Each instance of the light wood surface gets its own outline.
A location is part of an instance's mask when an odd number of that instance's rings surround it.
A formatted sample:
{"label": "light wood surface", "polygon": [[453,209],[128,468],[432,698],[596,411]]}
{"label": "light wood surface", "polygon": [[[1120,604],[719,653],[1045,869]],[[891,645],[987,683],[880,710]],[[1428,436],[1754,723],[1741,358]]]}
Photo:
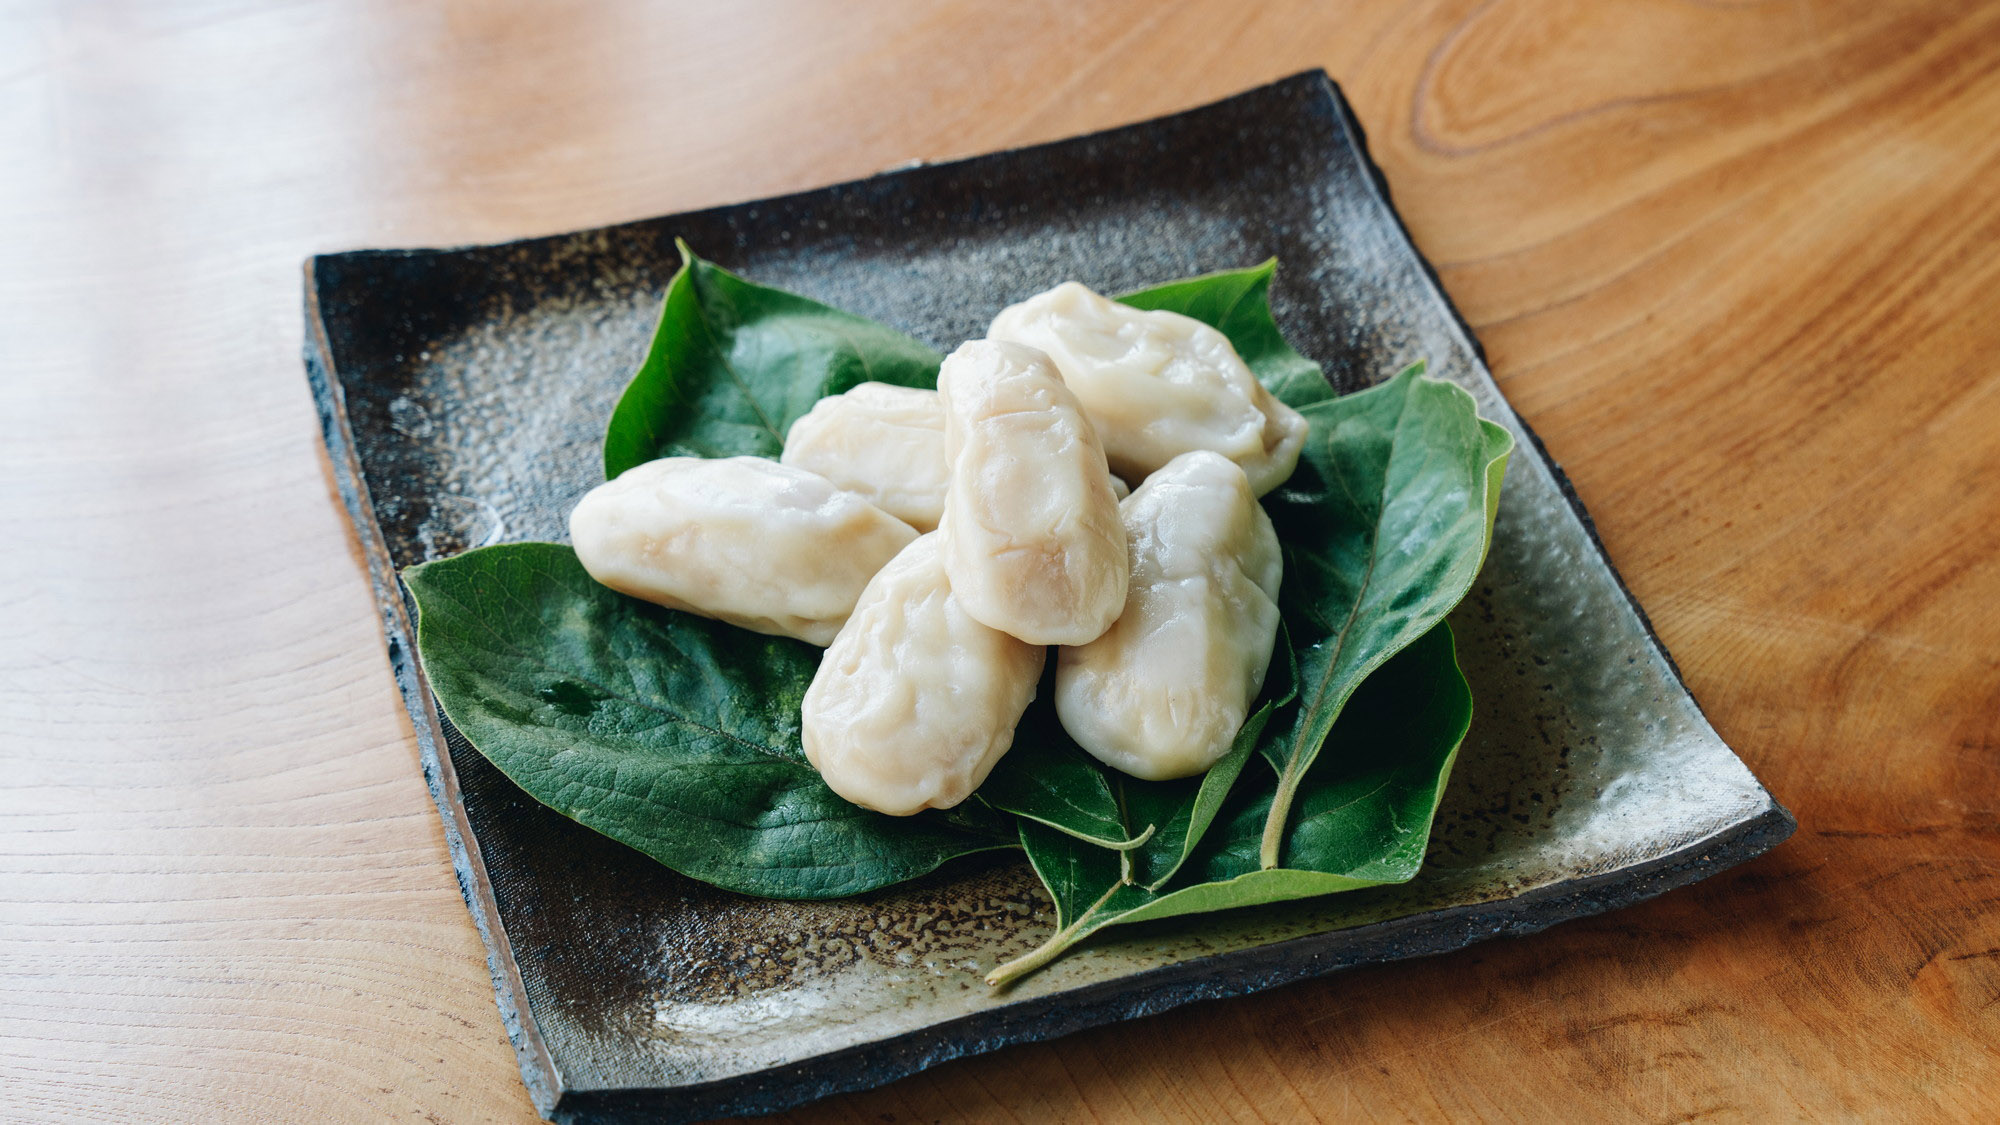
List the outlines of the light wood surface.
{"label": "light wood surface", "polygon": [[2000,6],[1965,2],[1595,0],[1420,3],[722,3],[702,5],[14,1],[0,7],[0,1068],[0,1118],[25,1121],[526,1121],[532,1118],[390,676],[361,564],[330,484],[300,364],[299,261],[316,250],[505,239],[734,201],[1153,116],[1316,65],[1343,81],[1418,241],[1488,345],[1502,387],[1569,470],[1620,566],[1720,730],[1802,822],[1798,836],[1766,859],[1641,907],[1436,959],[1360,971],[959,1063],[789,1115],[795,1122],[1453,1120],[1991,1120],[2000,1115],[2000,38]]}

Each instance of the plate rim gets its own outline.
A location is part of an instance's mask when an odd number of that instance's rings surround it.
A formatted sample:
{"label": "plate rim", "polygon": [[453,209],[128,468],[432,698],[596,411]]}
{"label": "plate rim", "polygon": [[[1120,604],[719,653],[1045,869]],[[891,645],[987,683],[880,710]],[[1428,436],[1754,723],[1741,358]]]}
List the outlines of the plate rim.
{"label": "plate rim", "polygon": [[[876,1087],[941,1063],[1209,1001],[1230,999],[1356,967],[1383,964],[1452,952],[1493,938],[1529,935],[1556,925],[1614,911],[1691,884],[1764,853],[1789,836],[1796,827],[1789,813],[1774,801],[1760,813],[1666,855],[1636,865],[1556,883],[1486,902],[1446,907],[1199,957],[965,1016],[750,1074],[673,1087],[635,1086],[572,1092],[563,1107],[587,1112],[640,1113],[648,1120],[697,1121],[711,1117],[769,1113],[831,1095]],[[742,1095],[745,1078],[764,1078],[763,1093],[782,1085],[789,1101]],[[961,1033],[995,1021],[1004,1025],[979,1038]],[[1035,1022],[1053,1011],[1065,1018]]]}
{"label": "plate rim", "polygon": [[1764,854],[1794,833],[1796,820],[1743,763],[1765,798],[1764,808],[1702,839],[1650,860],[1477,903],[1451,906],[1175,962],[1119,978],[1039,996],[773,1067],[681,1086],[570,1087],[541,1033],[464,806],[430,689],[413,650],[413,617],[369,494],[321,306],[322,264],[384,258],[416,258],[530,246],[679,218],[768,206],[899,177],[914,170],[949,168],[1022,155],[1154,124],[1286,87],[1316,85],[1366,176],[1380,212],[1392,225],[1448,320],[1551,476],[1642,630],[1705,723],[1708,715],[1612,559],[1574,485],[1533,428],[1508,404],[1488,366],[1485,349],[1413,237],[1369,148],[1366,133],[1338,84],[1323,68],[1313,68],[1182,110],[1069,137],[943,161],[907,162],[869,176],[768,197],[550,234],[440,247],[354,249],[312,255],[303,264],[305,334],[303,359],[332,473],[367,566],[393,674],[413,723],[426,784],[442,820],[459,888],[484,946],[498,1006],[534,1108],[551,1121],[622,1120],[636,1114],[678,1121],[730,1114],[773,1112],[834,1094],[878,1086],[948,1060],[1063,1035],[1204,1000],[1239,996],[1352,967],[1449,952],[1496,936],[1522,935],[1641,902]]}

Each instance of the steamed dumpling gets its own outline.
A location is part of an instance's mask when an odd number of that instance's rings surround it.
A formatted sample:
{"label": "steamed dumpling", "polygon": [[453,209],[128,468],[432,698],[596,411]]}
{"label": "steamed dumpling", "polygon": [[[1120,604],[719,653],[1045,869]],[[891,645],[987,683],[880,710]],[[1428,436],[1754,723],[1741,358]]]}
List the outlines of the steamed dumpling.
{"label": "steamed dumpling", "polygon": [[1002,311],[992,322],[988,336],[1032,346],[1047,353],[1097,429],[1113,472],[1136,483],[1184,452],[1213,450],[1241,465],[1259,497],[1281,484],[1295,469],[1309,426],[1301,414],[1275,399],[1253,374],[1221,331],[1192,318],[1165,310],[1141,310],[1110,300],[1075,282],[1067,282]]}
{"label": "steamed dumpling", "polygon": [[843,393],[824,397],[793,423],[786,436],[781,462],[820,474],[839,487],[858,494],[922,532],[934,529],[942,512],[948,479],[944,448],[944,409],[938,392],[867,381]]}
{"label": "steamed dumpling", "polygon": [[1124,531],[1097,433],[1047,357],[1031,347],[985,340],[964,343],[944,361],[938,382],[946,413],[946,452],[951,475],[941,527],[945,565],[954,595],[976,620],[1033,644],[1078,644],[1097,638],[1115,620],[1125,600],[1130,568]]}
{"label": "steamed dumpling", "polygon": [[1126,604],[1111,630],[1088,644],[1058,650],[1055,705],[1064,727],[1081,746],[1105,764],[1146,780],[1162,780],[1200,774],[1227,752],[1265,681],[1277,629],[1282,557],[1273,527],[1239,466],[1218,454],[1200,451],[1181,455],[1153,474],[1120,507],[1131,545],[1132,573]]}
{"label": "steamed dumpling", "polygon": [[669,457],[638,465],[588,493],[569,516],[571,539],[582,565],[598,582],[632,596],[764,633],[791,637],[824,646],[833,640],[869,579],[918,535],[912,528],[854,493],[843,491],[815,473],[762,458],[743,456],[720,459]]}
{"label": "steamed dumpling", "polygon": [[828,649],[803,699],[801,740],[807,757],[834,792],[855,804],[894,816],[954,806],[975,791],[1011,744],[1016,724],[1034,696],[1047,651],[974,621],[952,595],[944,565],[941,536],[934,531],[912,542],[867,585],[852,616]]}

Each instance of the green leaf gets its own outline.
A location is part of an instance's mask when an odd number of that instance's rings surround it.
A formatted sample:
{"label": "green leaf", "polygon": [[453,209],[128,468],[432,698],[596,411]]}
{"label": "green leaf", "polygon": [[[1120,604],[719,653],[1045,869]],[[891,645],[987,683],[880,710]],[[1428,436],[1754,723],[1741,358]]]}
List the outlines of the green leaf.
{"label": "green leaf", "polygon": [[744,894],[814,900],[855,894],[919,876],[960,855],[1014,845],[968,813],[894,818],[860,809],[834,794],[805,760],[799,743],[800,703],[820,653],[802,642],[767,636],[627,598],[591,580],[568,546],[522,542],[483,548],[403,572],[418,609],[417,643],[426,676],[442,710],[479,751],[536,800],[693,878]]}
{"label": "green leaf", "polygon": [[695,256],[685,243],[676,241],[684,264],[670,282],[650,350],[613,411],[603,446],[607,480],[640,463],[666,456],[778,456],[789,425],[821,398],[869,381],[934,388],[941,356],[898,331],[791,293],[755,284]]}
{"label": "green leaf", "polygon": [[986,979],[994,985],[1009,983],[1055,959],[1077,943],[1107,926],[1297,899],[1410,879],[1418,871],[1446,780],[1472,717],[1471,692],[1456,661],[1450,629],[1441,622],[1369,676],[1337,720],[1324,752],[1301,779],[1285,841],[1286,868],[1261,867],[1262,836],[1273,794],[1268,785],[1238,787],[1223,808],[1216,827],[1170,883],[1158,889],[1128,879],[1122,857],[1024,820],[1020,831],[1029,859],[1056,902],[1058,931],[1049,941],[1023,958],[999,967]]}
{"label": "green leaf", "polygon": [[[955,855],[1006,845],[992,836],[993,808],[1012,811],[1072,929],[1068,942],[1108,922],[1365,885],[1414,866],[1428,836],[1429,815],[1401,797],[1418,785],[1341,787],[1350,774],[1313,761],[1328,728],[1365,729],[1340,711],[1355,683],[1423,627],[1432,602],[1455,602],[1453,566],[1400,568],[1444,582],[1384,607],[1348,568],[1356,541],[1394,557],[1396,483],[1448,480],[1467,450],[1449,443],[1471,431],[1483,487],[1437,497],[1491,518],[1508,441],[1498,427],[1433,425],[1439,394],[1401,386],[1409,419],[1335,400],[1316,367],[1285,344],[1268,309],[1272,263],[1150,289],[1124,299],[1140,307],[1175,308],[1219,326],[1272,390],[1315,422],[1299,477],[1265,499],[1287,550],[1285,661],[1229,755],[1202,779],[1158,785],[1107,774],[1061,733],[1045,696],[979,800],[949,812],[896,821],[846,805],[821,784],[797,748],[797,712],[817,651],[629,600],[591,583],[566,549],[538,543],[488,549],[409,572],[421,617],[419,645],[441,705],[483,752],[538,799],[693,876],[749,893],[806,898],[854,893],[925,873]],[[866,380],[933,386],[938,356],[885,327],[738,278],[682,250],[685,265],[670,286],[652,349],[614,414],[606,442],[607,475],[661,455],[778,454],[784,430],[819,398]],[[1331,621],[1385,616],[1403,623],[1378,637],[1372,664],[1331,643]],[[1386,465],[1376,527],[1328,526],[1370,508],[1346,488],[1374,456]],[[1267,871],[1258,827],[1277,823],[1287,871]],[[1294,773],[1281,799],[1252,758],[1262,757]],[[1444,388],[1407,372],[1389,384]],[[1248,771],[1267,783],[1234,785]]]}
{"label": "green leaf", "polygon": [[1260,749],[1280,774],[1262,842],[1261,866],[1280,866],[1285,825],[1300,784],[1352,692],[1374,669],[1443,619],[1471,587],[1490,542],[1499,486],[1513,441],[1507,431],[1478,417],[1470,394],[1453,384],[1422,377],[1418,363],[1374,388],[1302,407],[1312,427],[1294,477],[1264,499],[1283,546],[1286,567],[1279,607],[1293,635],[1301,678],[1299,706],[1273,725]]}

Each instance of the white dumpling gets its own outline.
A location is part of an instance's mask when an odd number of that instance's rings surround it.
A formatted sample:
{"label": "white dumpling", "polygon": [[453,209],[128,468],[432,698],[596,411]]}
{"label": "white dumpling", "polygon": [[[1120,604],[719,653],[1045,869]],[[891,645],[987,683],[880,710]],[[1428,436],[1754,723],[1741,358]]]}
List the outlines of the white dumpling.
{"label": "white dumpling", "polygon": [[720,459],[670,457],[641,464],[590,491],[570,514],[571,541],[583,566],[598,582],[628,595],[765,633],[791,637],[824,646],[835,637],[869,579],[917,535],[912,528],[855,494],[839,489],[819,475],[765,459],[745,456]]}
{"label": "white dumpling", "polygon": [[[806,414],[795,421],[787,434],[781,460],[827,477],[837,486],[860,495],[922,532],[936,529],[942,514],[950,476],[944,450],[944,407],[937,391],[870,382],[822,399]],[[1109,480],[1115,495],[1122,499],[1130,490],[1121,479]]]}
{"label": "white dumpling", "polygon": [[928,533],[905,548],[868,585],[847,624],[827,650],[802,702],[802,743],[806,755],[832,789],[850,802],[891,815],[909,815],[926,808],[948,808],[961,802],[979,786],[1011,744],[1016,725],[1035,693],[1047,651],[985,626],[969,616],[950,592],[939,533]]}
{"label": "white dumpling", "polygon": [[1226,753],[1266,678],[1279,619],[1277,600],[1283,561],[1272,524],[1238,465],[1217,454],[1201,451],[1180,455],[1148,478],[1120,507],[1131,545],[1133,571],[1124,611],[1108,632],[1086,645],[1059,649],[1055,691],[1056,710],[1068,734],[1101,762],[1142,779],[1161,780],[1200,774]]}
{"label": "white dumpling", "polygon": [[780,462],[818,473],[842,488],[859,494],[922,532],[934,529],[942,512],[948,479],[944,448],[944,409],[937,391],[867,381],[845,392],[820,399],[809,412],[796,420],[787,434]]}
{"label": "white dumpling", "polygon": [[1035,644],[1079,644],[1095,638],[1110,626],[1124,603],[1129,570],[1125,536],[1104,455],[1093,427],[1049,360],[1035,349],[996,341],[970,341],[944,360],[938,384],[946,409],[946,453],[952,472],[940,530],[953,593],[976,620]]}
{"label": "white dumpling", "polygon": [[989,337],[1029,345],[1047,352],[1097,428],[1113,472],[1139,482],[1181,453],[1202,449],[1219,453],[1241,465],[1259,497],[1286,481],[1294,470],[1309,427],[1305,417],[1272,396],[1243,362],[1224,333],[1193,318],[1163,310],[1141,310],[1110,300],[1075,282],[1067,282],[1002,311],[991,324]]}

